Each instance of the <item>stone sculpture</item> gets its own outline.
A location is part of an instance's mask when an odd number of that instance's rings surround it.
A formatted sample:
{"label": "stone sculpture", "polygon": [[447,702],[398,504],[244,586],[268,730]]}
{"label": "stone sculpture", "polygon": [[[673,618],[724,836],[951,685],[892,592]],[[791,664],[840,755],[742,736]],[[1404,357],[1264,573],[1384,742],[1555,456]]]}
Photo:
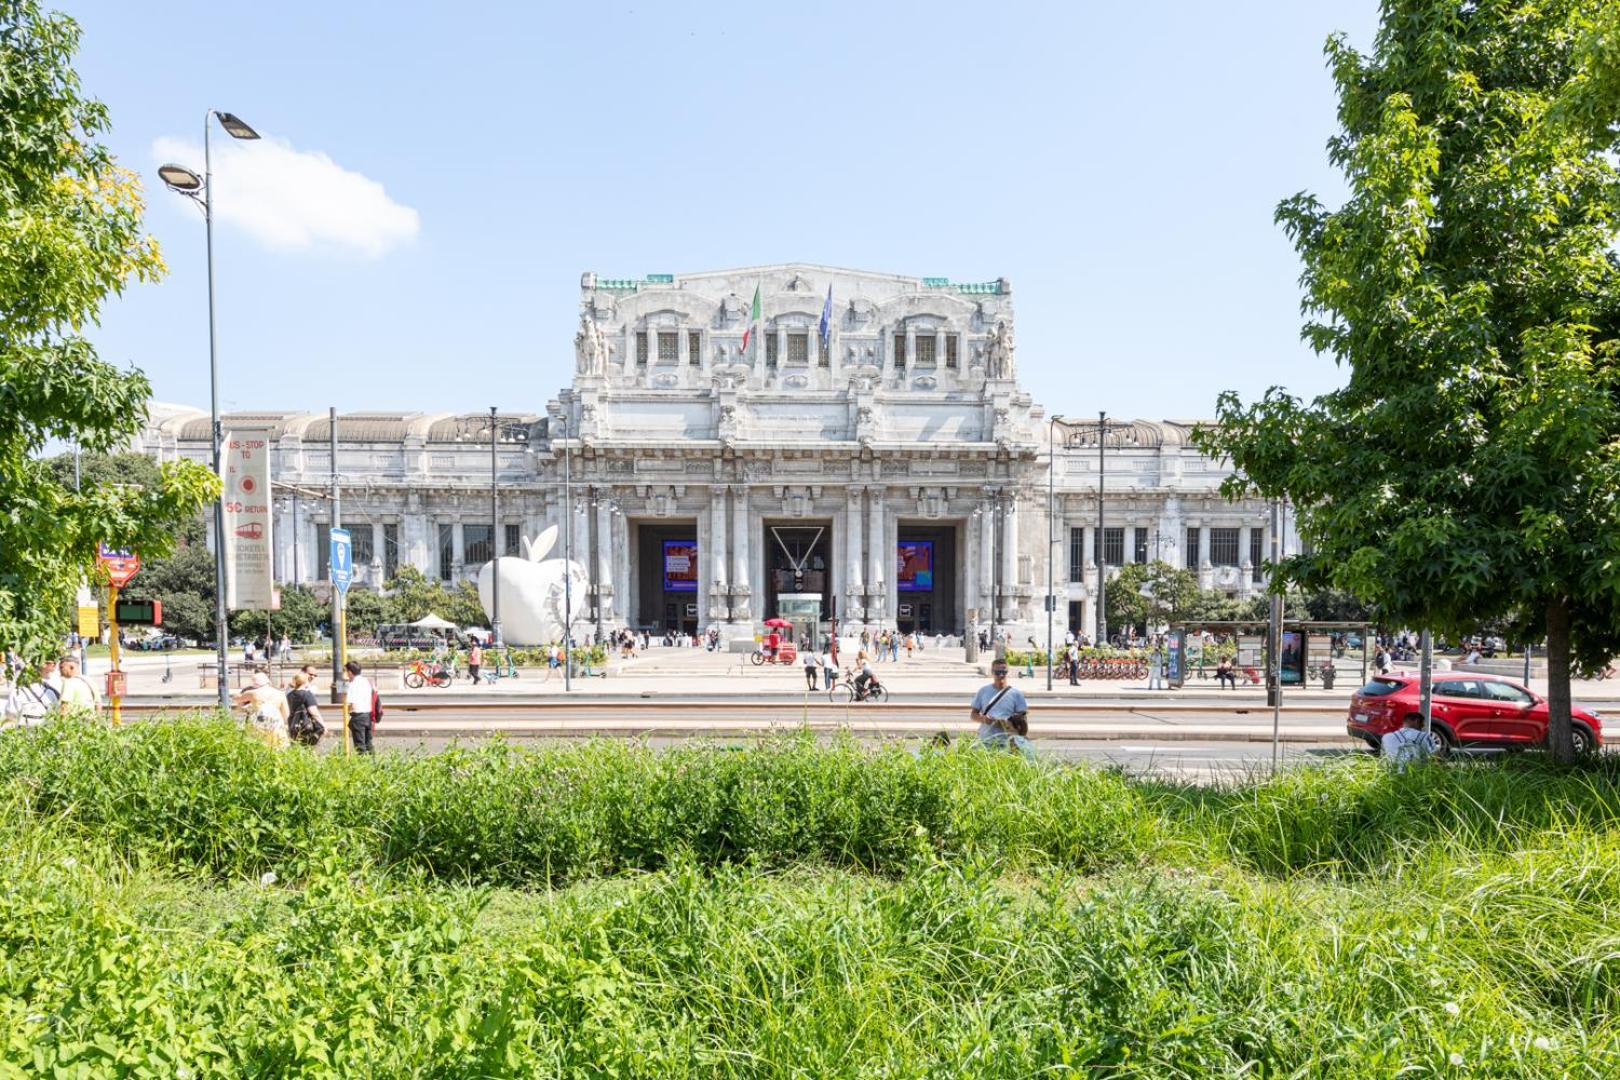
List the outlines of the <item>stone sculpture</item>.
{"label": "stone sculpture", "polygon": [[608,351],[606,340],[599,326],[586,308],[581,313],[580,328],[575,338],[577,371],[581,374],[592,375],[601,374],[606,367]]}
{"label": "stone sculpture", "polygon": [[1004,320],[998,320],[994,329],[989,336],[986,347],[987,378],[997,380],[1014,379],[1014,345],[1012,331]]}
{"label": "stone sculpture", "polygon": [[506,644],[517,646],[536,646],[561,640],[565,606],[565,580],[572,582],[572,620],[576,637],[585,621],[588,581],[583,564],[560,559],[545,559],[557,541],[559,527],[550,525],[532,542],[526,537],[521,539],[524,557],[503,556],[484,565],[478,573],[477,586],[480,602],[486,614],[493,619],[493,590],[496,573],[500,577],[502,636]]}

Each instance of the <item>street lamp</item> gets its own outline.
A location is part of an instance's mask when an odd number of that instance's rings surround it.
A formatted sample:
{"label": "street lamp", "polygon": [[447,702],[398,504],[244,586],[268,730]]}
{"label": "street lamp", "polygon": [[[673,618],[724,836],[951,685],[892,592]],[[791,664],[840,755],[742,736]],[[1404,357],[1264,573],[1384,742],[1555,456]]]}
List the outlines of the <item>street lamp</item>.
{"label": "street lamp", "polygon": [[1096,617],[1096,641],[1100,647],[1107,644],[1107,629],[1105,609],[1106,595],[1106,546],[1104,538],[1104,502],[1106,471],[1105,449],[1110,443],[1117,448],[1136,446],[1138,441],[1134,426],[1131,422],[1110,421],[1105,411],[1100,411],[1094,433],[1084,429],[1068,440],[1069,446],[1086,446],[1095,438],[1098,454],[1097,520],[1095,546],[1098,574]]}
{"label": "street lamp", "polygon": [[[201,208],[205,219],[208,289],[212,465],[216,477],[222,477],[221,458],[222,435],[219,409],[212,214],[211,121],[216,117],[228,135],[240,140],[256,140],[260,137],[256,131],[233,114],[210,109],[205,112],[204,129],[205,173],[201,178],[183,165],[164,164],[157,173],[170,190],[189,198]],[[217,680],[220,708],[229,709],[226,593],[225,576],[224,486],[214,506]]]}
{"label": "street lamp", "polygon": [[1054,646],[1053,623],[1056,598],[1055,583],[1053,579],[1054,563],[1054,549],[1058,541],[1055,514],[1055,426],[1065,419],[1059,415],[1053,415],[1049,421],[1049,473],[1047,514],[1049,527],[1046,564],[1047,596],[1046,600],[1047,616],[1047,638],[1046,645],[1047,657],[1046,688],[1049,693],[1053,685],[1053,650]]}
{"label": "street lamp", "polygon": [[521,444],[528,442],[527,426],[520,421],[500,420],[497,407],[491,406],[487,423],[474,425],[470,417],[458,422],[455,437],[457,442],[488,432],[490,437],[490,480],[491,518],[489,547],[492,565],[491,645],[496,648],[504,648],[500,608],[499,542],[503,531],[499,516],[498,444],[503,442]]}

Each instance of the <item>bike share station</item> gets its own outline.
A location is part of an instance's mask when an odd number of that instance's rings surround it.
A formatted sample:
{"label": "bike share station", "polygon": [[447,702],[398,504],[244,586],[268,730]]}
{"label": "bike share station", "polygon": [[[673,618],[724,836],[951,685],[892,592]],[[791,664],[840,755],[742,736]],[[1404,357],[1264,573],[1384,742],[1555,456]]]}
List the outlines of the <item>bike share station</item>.
{"label": "bike share station", "polygon": [[[1262,621],[1219,621],[1172,623],[1167,633],[1167,684],[1179,690],[1196,670],[1197,679],[1211,678],[1214,664],[1219,662],[1205,651],[1204,635],[1232,638],[1236,644],[1233,666],[1239,685],[1266,685],[1270,658],[1267,652],[1268,622]],[[1332,690],[1337,673],[1332,661],[1345,658],[1346,650],[1340,643],[1351,633],[1360,634],[1360,678],[1363,685],[1368,677],[1371,642],[1371,624],[1359,622],[1285,620],[1282,625],[1280,652],[1280,676],[1283,687],[1307,687],[1314,684]]]}

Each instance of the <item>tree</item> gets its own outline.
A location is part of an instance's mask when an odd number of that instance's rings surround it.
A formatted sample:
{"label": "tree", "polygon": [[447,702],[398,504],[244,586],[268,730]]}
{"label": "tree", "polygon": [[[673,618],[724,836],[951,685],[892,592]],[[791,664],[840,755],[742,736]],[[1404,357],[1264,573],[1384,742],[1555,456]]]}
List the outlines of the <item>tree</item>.
{"label": "tree", "polygon": [[164,269],[156,244],[142,233],[139,185],[93,138],[109,125],[105,106],[82,95],[71,61],[79,38],[78,26],[65,16],[43,14],[33,0],[0,0],[0,224],[0,452],[0,641],[36,657],[56,646],[66,629],[76,587],[95,578],[97,542],[158,556],[171,548],[174,526],[196,512],[218,489],[209,471],[187,463],[165,464],[154,481],[124,486],[88,486],[80,493],[60,485],[38,455],[50,439],[73,443],[93,453],[108,451],[139,432],[151,388],[139,371],[122,372],[98,360],[81,329],[98,317],[103,302],[131,280],[154,280]]}
{"label": "tree", "polygon": [[1620,650],[1620,275],[1613,247],[1620,190],[1611,154],[1620,147],[1620,21],[1611,0],[1387,0],[1372,54],[1361,55],[1336,36],[1326,47],[1341,101],[1329,155],[1348,181],[1348,201],[1332,211],[1305,193],[1283,201],[1276,215],[1302,256],[1306,342],[1348,368],[1348,384],[1307,404],[1275,387],[1253,405],[1223,393],[1214,426],[1197,434],[1199,446],[1236,464],[1225,493],[1290,498],[1309,553],[1290,559],[1281,576],[1311,589],[1340,589],[1375,605],[1389,622],[1458,633],[1496,616],[1548,642],[1551,747],[1559,761],[1572,757],[1569,681],[1572,658],[1589,664]]}
{"label": "tree", "polygon": [[1159,561],[1144,563],[1127,563],[1110,577],[1105,598],[1107,623],[1112,627],[1143,626],[1150,630],[1169,622],[1183,620],[1199,593],[1196,573]]}

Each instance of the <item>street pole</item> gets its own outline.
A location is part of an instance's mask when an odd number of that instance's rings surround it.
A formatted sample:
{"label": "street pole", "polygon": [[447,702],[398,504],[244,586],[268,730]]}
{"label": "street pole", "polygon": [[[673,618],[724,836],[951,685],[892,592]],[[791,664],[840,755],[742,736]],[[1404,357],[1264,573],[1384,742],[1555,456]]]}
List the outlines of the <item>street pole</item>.
{"label": "street pole", "polygon": [[[335,706],[347,699],[341,687],[344,675],[341,642],[345,639],[341,593],[328,576],[332,588],[331,605],[332,651],[332,678],[331,701]],[[335,407],[329,407],[329,477],[332,514],[329,528],[341,528],[341,505],[337,463],[337,412]],[[329,561],[330,566],[330,542],[329,538]]]}
{"label": "street pole", "polygon": [[1423,729],[1426,737],[1432,738],[1432,671],[1433,657],[1431,632],[1426,629],[1420,632],[1420,708],[1423,720]]}
{"label": "street pole", "polygon": [[[1283,610],[1282,597],[1273,590],[1270,603],[1269,635],[1269,661],[1273,714],[1272,751],[1272,771],[1276,771],[1279,765],[1280,749],[1280,712],[1282,696],[1281,663],[1281,645]],[[1274,585],[1281,552],[1281,521],[1280,500],[1273,500],[1270,517],[1272,573],[1267,587]]]}
{"label": "street pole", "polygon": [[214,112],[211,108],[205,113],[204,126],[205,169],[203,206],[205,221],[209,334],[212,466],[215,475],[221,482],[221,490],[214,503],[217,683],[219,705],[222,710],[229,710],[228,663],[228,626],[226,602],[226,583],[224,515],[224,490],[221,454],[222,432],[219,407],[213,228],[212,204],[213,200],[210,131]]}
{"label": "street pole", "polygon": [[117,617],[117,606],[120,589],[117,585],[110,585],[108,593],[109,635],[109,644],[112,674],[108,682],[112,724],[116,726],[121,724],[121,700],[122,696],[121,675],[121,657],[120,630]]}
{"label": "street pole", "polygon": [[564,671],[565,679],[564,689],[567,693],[571,688],[572,654],[571,617],[572,535],[571,486],[571,450],[568,438],[568,419],[566,414],[562,417],[564,446],[564,613],[563,639],[565,655]]}
{"label": "street pole", "polygon": [[1096,618],[1097,635],[1095,645],[1099,648],[1106,648],[1108,640],[1105,608],[1106,586],[1106,546],[1104,538],[1104,508],[1105,464],[1104,445],[1106,440],[1107,420],[1105,411],[1100,411],[1098,434],[1098,464],[1099,470],[1095,554],[1097,566],[1098,580]]}
{"label": "street pole", "polygon": [[1049,693],[1053,687],[1053,611],[1056,600],[1055,584],[1053,580],[1054,554],[1053,550],[1056,543],[1055,506],[1055,454],[1054,431],[1059,417],[1053,416],[1049,421],[1048,531],[1046,566],[1047,594],[1046,689]]}
{"label": "street pole", "polygon": [[491,484],[491,550],[493,559],[492,570],[492,597],[491,632],[493,648],[504,648],[500,610],[500,558],[499,545],[501,534],[499,515],[497,447],[498,435],[497,408],[493,405],[490,409],[491,443],[490,472]]}

